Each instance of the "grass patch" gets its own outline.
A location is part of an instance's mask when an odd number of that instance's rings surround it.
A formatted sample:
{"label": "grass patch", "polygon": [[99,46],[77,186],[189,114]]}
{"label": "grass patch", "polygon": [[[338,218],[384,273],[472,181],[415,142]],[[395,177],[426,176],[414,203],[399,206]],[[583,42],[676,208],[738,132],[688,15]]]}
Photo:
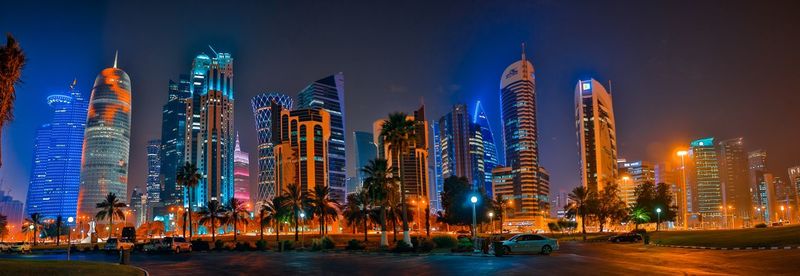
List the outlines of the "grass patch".
{"label": "grass patch", "polygon": [[800,226],[783,226],[781,227],[757,228],[730,230],[677,231],[672,231],[650,232],[651,238],[651,242],[660,244],[671,245],[696,246],[719,247],[745,247],[800,246]]}
{"label": "grass patch", "polygon": [[132,267],[128,266],[105,263],[74,261],[53,261],[31,260],[20,260],[0,259],[0,267],[3,275],[47,275],[51,276],[56,275],[92,275],[139,276],[144,274],[141,271]]}

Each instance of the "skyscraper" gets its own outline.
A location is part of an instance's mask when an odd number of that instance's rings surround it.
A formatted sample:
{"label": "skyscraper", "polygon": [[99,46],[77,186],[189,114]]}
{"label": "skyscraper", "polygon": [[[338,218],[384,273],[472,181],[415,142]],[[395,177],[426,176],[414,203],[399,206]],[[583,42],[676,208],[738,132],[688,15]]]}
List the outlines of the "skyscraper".
{"label": "skyscraper", "polygon": [[14,199],[4,191],[0,189],[0,213],[8,218],[7,219],[8,225],[21,226],[24,218],[23,215],[23,202]]}
{"label": "skyscraper", "polygon": [[54,218],[59,215],[63,217],[76,216],[80,181],[81,157],[88,104],[83,95],[76,87],[77,81],[73,80],[66,95],[58,94],[52,95],[47,98],[47,103],[54,110],[51,122],[42,126],[38,129],[34,142],[34,160],[27,197],[26,214],[39,213],[45,217]]}
{"label": "skyscraper", "polygon": [[275,92],[271,93],[262,93],[252,98],[251,103],[254,114],[258,139],[258,175],[255,198],[254,199],[258,203],[264,200],[270,200],[281,192],[276,189],[275,182],[275,160],[272,139],[273,135],[272,128],[272,103],[275,102],[283,109],[291,110],[293,107],[293,101],[290,96]]}
{"label": "skyscraper", "polygon": [[146,187],[147,199],[147,205],[150,207],[155,207],[160,201],[160,195],[162,191],[161,184],[161,178],[160,174],[161,170],[161,163],[160,159],[161,153],[161,140],[156,139],[148,141],[147,150],[147,158],[148,170]]}
{"label": "skyscraper", "polygon": [[127,73],[117,67],[117,61],[115,56],[114,67],[103,69],[97,77],[93,86],[85,132],[80,180],[80,193],[78,199],[78,213],[86,215],[94,215],[96,210],[96,204],[103,201],[108,193],[115,193],[121,202],[128,202],[127,194],[130,141],[131,101],[131,82]]}
{"label": "skyscraper", "polygon": [[373,123],[373,133],[378,133],[375,137],[375,143],[378,147],[378,157],[383,158],[388,160],[388,165],[398,167],[402,175],[402,181],[406,191],[406,197],[410,202],[412,199],[428,201],[429,192],[428,151],[428,123],[425,118],[425,111],[423,105],[412,114],[406,117],[406,120],[414,122],[415,126],[414,136],[409,138],[407,149],[402,155],[402,164],[400,164],[399,155],[391,152],[391,143],[385,140],[383,136],[379,134],[385,121],[384,119],[378,120]]}
{"label": "skyscraper", "polygon": [[501,166],[500,159],[498,155],[497,147],[494,141],[494,136],[490,126],[488,118],[482,106],[480,100],[476,104],[475,112],[473,118],[473,123],[479,127],[480,129],[482,140],[484,157],[483,155],[484,178],[484,187],[491,196],[492,188],[491,189],[492,182],[492,174],[491,172],[494,167]]}
{"label": "skyscraper", "polygon": [[[765,187],[759,187],[765,183],[764,179],[759,179],[759,172],[763,173],[767,173],[767,152],[763,150],[754,150],[747,153],[748,160],[749,178],[750,189],[752,197],[752,205],[758,207],[764,204],[759,198],[760,189]],[[773,181],[770,179],[767,183],[771,183]],[[772,174],[768,175],[771,179]]]}
{"label": "skyscraper", "polygon": [[634,161],[630,162],[624,161],[618,163],[619,173],[618,187],[621,194],[621,198],[626,202],[626,206],[630,206],[636,202],[635,188],[645,183],[651,183],[656,184],[656,172],[655,167],[651,162],[639,160],[641,161]]}
{"label": "skyscraper", "polygon": [[690,152],[691,158],[694,162],[694,168],[697,194],[692,196],[696,197],[697,206],[694,210],[700,214],[703,222],[714,222],[723,223],[722,218],[722,212],[721,208],[723,201],[718,159],[718,153],[715,147],[715,139],[711,137],[695,140],[690,143]]}
{"label": "skyscraper", "polygon": [[467,109],[466,105],[462,104],[456,104],[449,113],[441,117],[438,124],[439,127],[438,132],[440,140],[433,142],[439,144],[442,161],[442,177],[446,179],[451,176],[466,177],[474,189],[484,188],[485,184],[485,178],[483,162],[484,156],[484,152],[483,141],[480,127],[473,123]]}
{"label": "skyscraper", "polygon": [[377,147],[374,141],[374,137],[373,133],[364,131],[354,131],[354,138],[356,153],[356,157],[357,185],[358,186],[354,188],[360,188],[363,184],[366,177],[364,173],[360,170],[363,168],[373,159],[377,158]]}
{"label": "skyscraper", "polygon": [[800,212],[800,166],[797,166],[788,168],[788,174],[789,176],[788,181],[789,185],[793,186],[795,194],[794,193],[795,201],[795,212]]}
{"label": "skyscraper", "polygon": [[506,164],[510,168],[513,175],[513,194],[504,195],[505,200],[513,199],[516,209],[512,223],[523,224],[531,223],[538,227],[543,227],[544,222],[539,203],[542,199],[546,202],[548,188],[538,181],[539,162],[538,149],[538,135],[536,119],[536,101],[534,67],[526,58],[523,44],[521,59],[506,68],[501,77],[500,87],[503,130]]}
{"label": "skyscraper", "polygon": [[216,57],[211,58],[204,54],[198,55],[193,62],[192,77],[192,99],[187,101],[186,119],[193,124],[187,125],[186,152],[185,161],[195,163],[204,177],[193,191],[195,194],[194,207],[204,206],[206,202],[215,199],[223,203],[234,197],[234,108],[233,59],[229,53],[218,53],[211,48]]}
{"label": "skyscraper", "polygon": [[752,212],[752,196],[750,192],[750,186],[747,154],[744,145],[743,138],[737,138],[719,141],[717,145],[719,153],[719,170],[723,196],[723,201],[722,205],[726,210],[725,214],[729,217],[728,221],[740,221],[740,226],[745,220],[749,220],[749,216]]}
{"label": "skyscraper", "polygon": [[313,108],[318,108],[323,109],[330,114],[330,122],[331,136],[328,147],[329,161],[329,178],[331,198],[340,203],[344,203],[346,199],[346,161],[345,138],[344,75],[340,72],[316,81],[310,84],[298,94],[298,108],[302,109]]}
{"label": "skyscraper", "polygon": [[440,141],[441,137],[439,133],[439,123],[436,121],[432,121],[431,126],[433,153],[433,166],[429,167],[429,172],[432,172],[432,176],[430,198],[431,208],[433,212],[442,210],[441,199],[441,193],[443,192],[444,180],[442,173],[442,157]]}
{"label": "skyscraper", "polygon": [[234,155],[234,198],[241,200],[247,204],[251,203],[250,181],[249,164],[249,153],[241,151],[240,146],[238,132],[236,136]]}
{"label": "skyscraper", "polygon": [[275,178],[278,191],[285,191],[288,185],[293,184],[298,185],[303,192],[313,193],[315,187],[329,187],[328,165],[329,159],[328,150],[329,140],[331,136],[330,121],[330,114],[323,109],[302,109],[291,111],[282,108],[274,101],[272,104],[273,130],[272,142],[274,146],[275,163]]}
{"label": "skyscraper", "polygon": [[187,100],[191,99],[189,76],[184,74],[180,76],[179,82],[169,81],[168,90],[168,99],[162,110],[161,144],[160,155],[161,166],[160,167],[161,185],[162,193],[158,199],[164,205],[183,205],[183,187],[178,184],[176,178],[178,172],[185,162],[185,152],[187,124],[186,107],[187,109]]}
{"label": "skyscraper", "polygon": [[606,90],[601,84],[594,79],[578,81],[575,88],[575,108],[578,143],[580,151],[580,168],[582,185],[592,191],[598,192],[607,184],[615,182],[617,178],[617,155],[616,130],[611,93]]}

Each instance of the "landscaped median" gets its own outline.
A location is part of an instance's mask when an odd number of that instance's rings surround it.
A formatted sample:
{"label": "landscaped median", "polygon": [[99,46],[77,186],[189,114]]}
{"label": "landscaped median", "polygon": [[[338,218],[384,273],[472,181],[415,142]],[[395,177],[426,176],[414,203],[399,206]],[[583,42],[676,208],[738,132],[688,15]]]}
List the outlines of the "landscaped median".
{"label": "landscaped median", "polygon": [[0,267],[3,275],[46,275],[50,276],[61,275],[111,275],[120,276],[137,275],[135,276],[145,275],[144,271],[132,266],[121,265],[106,263],[75,261],[57,261],[0,259]]}
{"label": "landscaped median", "polygon": [[728,230],[677,231],[669,231],[649,232],[652,243],[659,245],[692,247],[708,249],[732,249],[736,248],[741,249],[771,249],[798,248],[800,245],[800,226],[790,226]]}

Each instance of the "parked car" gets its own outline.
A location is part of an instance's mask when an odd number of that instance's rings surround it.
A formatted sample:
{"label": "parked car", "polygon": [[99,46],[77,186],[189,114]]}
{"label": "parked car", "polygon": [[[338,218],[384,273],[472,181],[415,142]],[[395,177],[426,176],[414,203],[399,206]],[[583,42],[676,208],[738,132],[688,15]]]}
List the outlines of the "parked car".
{"label": "parked car", "polygon": [[185,252],[192,252],[192,247],[191,242],[188,242],[185,238],[181,237],[165,237],[162,242],[164,247],[167,251],[171,251],[176,253]]}
{"label": "parked car", "polygon": [[455,232],[457,236],[457,239],[466,238],[470,238],[471,236],[471,232],[466,230],[459,230]]}
{"label": "parked car", "polygon": [[548,255],[554,251],[559,249],[559,245],[558,240],[535,234],[518,234],[502,242],[505,254],[512,253],[539,253],[544,255]]}
{"label": "parked car", "polygon": [[148,252],[152,253],[153,252],[157,252],[166,250],[166,247],[163,242],[162,239],[151,239],[150,241],[145,244],[144,244],[142,249],[144,252]]}
{"label": "parked car", "polygon": [[31,246],[29,243],[19,242],[20,243],[13,244],[10,248],[10,252],[19,253],[30,253],[31,251]]}
{"label": "parked car", "polygon": [[129,226],[122,228],[121,238],[119,240],[132,243],[136,243],[136,232],[135,227]]}
{"label": "parked car", "polygon": [[133,248],[134,244],[130,242],[119,240],[121,239],[113,238],[109,238],[106,242],[106,244],[104,248],[104,250],[110,251],[125,250],[129,250]]}
{"label": "parked car", "polygon": [[614,243],[625,242],[638,242],[642,241],[642,237],[639,233],[626,233],[610,237],[609,241]]}
{"label": "parked car", "polygon": [[11,247],[11,245],[7,243],[0,243],[0,252],[2,252],[9,251]]}

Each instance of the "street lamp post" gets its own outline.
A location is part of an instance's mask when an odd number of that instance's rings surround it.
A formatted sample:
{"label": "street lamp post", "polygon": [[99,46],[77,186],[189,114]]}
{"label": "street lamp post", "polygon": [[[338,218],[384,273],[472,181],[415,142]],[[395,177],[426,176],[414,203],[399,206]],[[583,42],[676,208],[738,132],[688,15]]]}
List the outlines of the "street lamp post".
{"label": "street lamp post", "polygon": [[660,223],[660,218],[661,208],[657,208],[656,210],[657,216],[657,227],[656,231],[659,231]]}
{"label": "street lamp post", "polygon": [[681,218],[684,228],[688,229],[687,203],[686,188],[686,182],[685,163],[684,158],[689,152],[682,150],[677,152],[677,154],[681,160],[681,175],[682,179],[680,187],[681,190],[679,195],[681,196],[680,200],[680,204],[682,205],[680,209],[681,213]]}
{"label": "street lamp post", "polygon": [[305,213],[303,212],[300,213],[301,223],[301,248],[304,248],[304,223]]}
{"label": "street lamp post", "polygon": [[473,237],[473,242],[477,237],[476,218],[476,204],[478,200],[479,199],[475,196],[471,196],[470,200],[472,204],[472,217]]}
{"label": "street lamp post", "polygon": [[494,234],[494,230],[496,229],[494,229],[493,218],[494,214],[493,212],[489,212],[488,214],[490,218],[491,229],[491,233]]}
{"label": "street lamp post", "polygon": [[67,220],[69,224],[67,225],[68,231],[68,243],[67,254],[67,258],[68,262],[70,260],[71,248],[71,234],[72,232],[69,225],[70,224],[74,222],[74,219],[71,215]]}

